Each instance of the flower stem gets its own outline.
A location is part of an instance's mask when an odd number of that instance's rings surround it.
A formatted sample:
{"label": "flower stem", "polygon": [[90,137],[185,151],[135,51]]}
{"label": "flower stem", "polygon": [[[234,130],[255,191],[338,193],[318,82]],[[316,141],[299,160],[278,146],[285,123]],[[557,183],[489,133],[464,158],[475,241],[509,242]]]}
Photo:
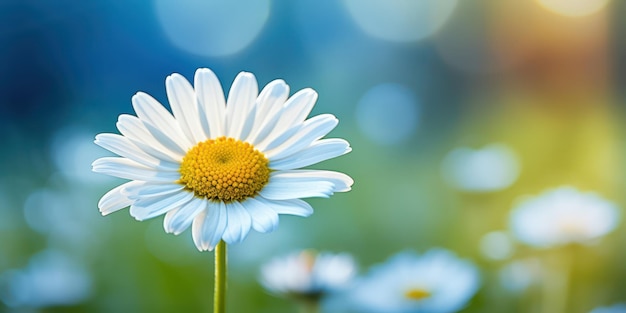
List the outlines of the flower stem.
{"label": "flower stem", "polygon": [[548,265],[548,271],[543,282],[543,295],[542,312],[549,313],[563,313],[568,312],[568,297],[570,286],[573,257],[567,249],[568,247],[564,247],[563,251],[553,251],[561,254],[553,254],[548,261],[552,261]]}
{"label": "flower stem", "polygon": [[215,252],[215,265],[214,300],[214,313],[225,313],[225,304],[227,273],[227,259],[226,261],[227,248],[226,244],[222,239],[216,247]]}
{"label": "flower stem", "polygon": [[299,312],[304,313],[319,313],[320,311],[319,307],[319,303],[316,301],[304,301],[300,306]]}

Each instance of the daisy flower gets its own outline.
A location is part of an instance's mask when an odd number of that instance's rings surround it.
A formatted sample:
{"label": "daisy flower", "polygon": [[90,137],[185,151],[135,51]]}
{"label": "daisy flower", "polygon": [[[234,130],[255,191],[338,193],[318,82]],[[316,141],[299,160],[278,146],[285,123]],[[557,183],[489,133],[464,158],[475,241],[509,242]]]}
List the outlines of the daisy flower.
{"label": "daisy flower", "polygon": [[332,114],[323,114],[307,119],[317,99],[317,93],[308,87],[289,97],[289,88],[283,80],[275,80],[266,85],[259,94],[256,78],[252,73],[243,72],[236,76],[226,100],[218,79],[210,69],[202,68],[196,71],[193,86],[181,75],[173,74],[166,78],[166,92],[173,115],[150,95],[140,92],[132,97],[132,103],[136,116],[125,114],[119,116],[117,127],[121,135],[108,133],[96,135],[95,143],[121,157],[102,157],[93,163],[93,171],[130,180],[106,193],[98,203],[101,214],[106,215],[130,206],[130,214],[139,221],[165,215],[163,225],[167,233],[179,234],[191,226],[193,240],[199,250],[212,250],[222,240],[229,244],[238,243],[246,237],[251,229],[261,232],[270,232],[278,226],[279,214],[307,216],[313,213],[312,207],[300,198],[317,197],[328,197],[335,192],[350,191],[353,180],[343,173],[302,168],[348,153],[351,149],[348,142],[339,138],[323,139],[339,122]]}
{"label": "daisy flower", "polygon": [[397,254],[385,263],[372,268],[366,277],[355,283],[357,287],[353,292],[351,299],[355,306],[364,312],[377,313],[408,313],[415,312],[446,313],[457,312],[464,308],[479,288],[480,280],[477,268],[470,262],[458,258],[451,252],[441,249],[433,249],[420,256],[412,252],[408,251]]}
{"label": "daisy flower", "polygon": [[312,301],[317,301],[329,294],[338,291],[347,287],[357,272],[357,267],[353,258],[347,254],[335,254],[324,252],[317,254],[308,250],[303,250],[280,257],[276,257],[262,267],[260,281],[263,286],[270,292],[277,295]]}
{"label": "daisy flower", "polygon": [[519,259],[511,261],[499,269],[498,276],[500,284],[506,289],[515,293],[522,293],[532,286],[536,286],[541,284],[543,278],[547,276],[546,273],[547,269],[540,259],[536,258],[527,258],[523,259]]}
{"label": "daisy flower", "polygon": [[626,313],[626,304],[620,303],[619,304],[615,304],[611,306],[599,307],[593,309],[590,313]]}
{"label": "daisy flower", "polygon": [[519,176],[521,167],[517,155],[509,146],[499,143],[494,143],[485,146],[479,149],[474,149],[467,147],[456,148],[447,154],[442,163],[442,174],[444,179],[453,187],[462,191],[479,193],[492,192],[503,190],[511,186],[516,181]]}
{"label": "daisy flower", "polygon": [[620,215],[617,206],[594,193],[584,193],[570,187],[562,187],[553,190],[549,190],[538,196],[522,200],[512,211],[510,217],[510,224],[513,233],[518,240],[531,246],[544,248],[572,243],[585,243],[605,235],[615,229],[620,219]]}

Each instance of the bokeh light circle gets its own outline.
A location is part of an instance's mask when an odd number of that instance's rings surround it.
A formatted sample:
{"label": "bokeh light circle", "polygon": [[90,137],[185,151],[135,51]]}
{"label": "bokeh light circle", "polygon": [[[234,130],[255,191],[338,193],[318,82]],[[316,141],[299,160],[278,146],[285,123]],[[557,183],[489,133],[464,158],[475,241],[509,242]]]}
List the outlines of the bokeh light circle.
{"label": "bokeh light circle", "polygon": [[0,284],[3,288],[0,293],[0,300],[10,307],[40,308],[75,305],[86,300],[91,296],[93,289],[93,279],[81,261],[60,251],[50,249],[41,252],[33,256],[25,268],[3,272],[0,276]]}
{"label": "bokeh light circle", "polygon": [[115,180],[105,175],[101,175],[90,170],[92,161],[99,157],[111,155],[109,153],[93,143],[93,131],[83,129],[78,126],[69,125],[57,131],[53,134],[50,154],[55,165],[60,174],[65,178],[70,181],[82,183],[107,183]]}
{"label": "bokeh light circle", "polygon": [[573,17],[580,17],[590,15],[595,13],[606,7],[610,0],[536,0],[540,5],[549,10],[555,13],[562,15]]}
{"label": "bokeh light circle", "polygon": [[416,97],[412,91],[406,87],[395,83],[385,83],[376,86],[367,91],[360,100],[357,105],[356,112],[356,120],[361,131],[371,140],[381,145],[391,145],[401,143],[405,141],[413,134],[417,127],[419,114]]}
{"label": "bokeh light circle", "polygon": [[226,1],[206,0],[183,0],[179,1],[155,0],[156,12],[165,33],[174,45],[188,52],[203,56],[224,56],[239,52],[246,47],[258,36],[269,17],[270,11],[270,0],[243,1],[239,0]]}
{"label": "bokeh light circle", "polygon": [[[434,42],[438,52],[444,62],[453,69],[473,75],[490,74],[504,71],[518,64],[524,52],[524,48],[503,50],[499,45],[516,46],[520,45],[515,40],[514,36],[508,36],[503,39],[498,39],[499,34],[508,32],[507,26],[515,24],[498,14],[494,14],[491,7],[483,2],[478,3],[466,1],[458,4],[454,18],[449,20],[443,29],[438,32]],[[498,5],[508,7],[514,2],[503,2]],[[493,10],[507,12],[504,8],[494,8]],[[498,19],[507,21],[498,23]],[[509,42],[514,41],[515,45]],[[498,16],[497,20],[494,15]],[[501,42],[506,39],[505,43]]]}
{"label": "bokeh light circle", "polygon": [[508,234],[503,231],[493,231],[486,234],[481,238],[480,245],[480,249],[483,255],[487,258],[493,260],[504,260],[510,257],[513,253],[513,244],[512,240]]}
{"label": "bokeh light circle", "polygon": [[457,0],[422,0],[418,1],[406,0],[373,0],[369,1],[351,0],[343,1],[354,20],[367,34],[380,39],[397,42],[409,42],[419,40],[428,37],[434,33],[448,20],[457,4]]}
{"label": "bokeh light circle", "polygon": [[504,288],[515,293],[522,293],[530,287],[540,283],[546,274],[546,270],[540,259],[536,258],[527,258],[525,259],[518,259],[511,262],[504,266],[499,272],[499,281]]}
{"label": "bokeh light circle", "polygon": [[472,149],[467,147],[463,147],[452,150],[444,159],[442,163],[442,174],[444,179],[452,186],[460,190],[471,192],[486,192],[502,190],[513,184],[517,179],[521,170],[519,159],[514,151],[506,145],[498,143],[494,143],[486,146],[480,149]]}

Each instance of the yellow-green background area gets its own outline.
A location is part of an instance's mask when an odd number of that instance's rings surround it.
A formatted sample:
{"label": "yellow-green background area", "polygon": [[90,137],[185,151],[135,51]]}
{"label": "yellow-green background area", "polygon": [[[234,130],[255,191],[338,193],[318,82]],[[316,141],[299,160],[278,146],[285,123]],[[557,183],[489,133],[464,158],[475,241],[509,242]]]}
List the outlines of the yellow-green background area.
{"label": "yellow-green background area", "polygon": [[[123,181],[90,172],[90,162],[108,153],[92,144],[95,133],[113,132],[118,114],[132,112],[130,97],[141,89],[166,104],[164,77],[176,71],[190,79],[197,67],[213,68],[227,90],[239,70],[254,72],[261,86],[276,78],[285,79],[293,91],[312,86],[320,95],[312,114],[333,113],[341,122],[329,136],[346,138],[354,148],[351,154],[313,166],[346,172],[356,180],[352,191],[323,199],[309,199],[316,212],[309,218],[281,216],[279,229],[269,235],[252,232],[244,242],[229,248],[228,312],[294,312],[292,303],[264,292],[257,280],[260,266],[275,256],[301,249],[351,253],[359,263],[361,274],[396,253],[409,249],[422,252],[435,247],[444,247],[477,264],[481,271],[482,287],[463,312],[540,312],[541,286],[518,293],[504,289],[498,275],[502,268],[514,260],[538,260],[556,268],[564,258],[573,260],[567,312],[589,312],[592,308],[626,301],[626,228],[621,222],[616,230],[591,245],[539,251],[514,241],[514,253],[503,260],[488,260],[479,249],[482,236],[492,231],[508,231],[508,216],[517,198],[564,185],[598,193],[624,210],[626,192],[624,106],[625,2],[612,0],[598,12],[574,18],[534,1],[459,1],[436,33],[419,39],[393,40],[393,34],[426,29],[439,12],[421,12],[436,0],[423,0],[424,8],[407,7],[407,29],[392,29],[391,39],[368,35],[352,15],[347,1],[273,1],[267,9],[267,19],[244,48],[219,55],[183,49],[167,32],[160,1],[5,1],[0,4],[0,271],[0,295],[7,296],[12,275],[23,273],[36,256],[50,251],[64,255],[88,277],[92,291],[77,304],[31,308],[28,303],[16,306],[0,302],[0,312],[209,312],[212,307],[213,252],[197,252],[188,231],[178,236],[163,233],[161,217],[138,223],[124,210],[102,218],[95,204],[104,193]],[[479,148],[490,143],[504,143],[517,153],[521,166],[520,177],[509,187],[496,192],[472,193],[454,189],[441,176],[442,159],[457,147]],[[371,88],[384,83],[393,83],[410,90],[415,121],[402,136],[393,122],[358,121],[361,100]],[[177,32],[241,39],[251,17],[231,9],[234,22]],[[183,10],[181,14],[205,15],[212,20],[226,3],[214,1],[203,10]],[[375,10],[366,20],[375,21],[387,12]],[[373,140],[370,132],[388,134],[383,140]]]}

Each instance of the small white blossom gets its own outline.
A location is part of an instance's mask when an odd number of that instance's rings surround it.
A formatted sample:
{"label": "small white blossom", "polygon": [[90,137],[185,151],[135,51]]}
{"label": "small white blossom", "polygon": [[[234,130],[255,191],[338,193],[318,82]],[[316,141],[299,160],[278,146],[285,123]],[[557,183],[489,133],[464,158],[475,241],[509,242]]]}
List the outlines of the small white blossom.
{"label": "small white blossom", "polygon": [[582,192],[570,187],[562,187],[553,190],[549,190],[538,196],[526,199],[515,206],[510,215],[510,224],[513,233],[518,240],[531,246],[540,247],[549,247],[573,243],[586,243],[603,236],[615,229],[620,219],[620,213],[616,205],[594,193],[588,192]]}
{"label": "small white blossom", "polygon": [[599,307],[596,308],[589,312],[592,313],[626,313],[626,304],[620,303],[621,304],[616,304],[611,306]]}
{"label": "small white blossom", "polygon": [[261,267],[260,283],[271,293],[283,296],[316,300],[331,293],[342,290],[350,284],[357,271],[357,266],[351,255],[344,253],[336,254],[325,252],[317,253],[307,250],[292,253],[285,256],[275,258]]}
{"label": "small white blossom", "polygon": [[385,263],[373,267],[366,276],[355,283],[356,287],[352,294],[351,300],[360,311],[371,313],[411,313],[415,312],[446,313],[457,312],[464,308],[477,291],[480,284],[479,274],[475,265],[468,261],[457,258],[453,253],[442,249],[432,249],[421,256],[409,251],[403,252],[393,257]]}

